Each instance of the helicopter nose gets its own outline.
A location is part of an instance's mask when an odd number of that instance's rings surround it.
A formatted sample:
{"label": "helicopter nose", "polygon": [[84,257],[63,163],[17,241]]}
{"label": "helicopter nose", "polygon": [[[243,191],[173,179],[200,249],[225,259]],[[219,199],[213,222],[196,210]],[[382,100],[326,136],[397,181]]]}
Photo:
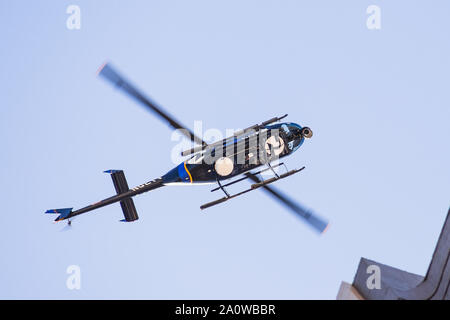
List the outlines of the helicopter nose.
{"label": "helicopter nose", "polygon": [[311,138],[313,134],[312,130],[308,127],[304,127],[301,132],[304,137],[307,138]]}

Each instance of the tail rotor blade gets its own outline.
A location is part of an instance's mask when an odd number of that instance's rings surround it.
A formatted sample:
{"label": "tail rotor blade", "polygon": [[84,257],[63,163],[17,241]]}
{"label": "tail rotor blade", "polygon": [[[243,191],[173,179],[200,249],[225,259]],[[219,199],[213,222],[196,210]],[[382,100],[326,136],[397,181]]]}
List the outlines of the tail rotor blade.
{"label": "tail rotor blade", "polygon": [[69,231],[73,229],[73,227],[71,223],[67,223],[65,227],[60,230],[60,232],[65,232]]}

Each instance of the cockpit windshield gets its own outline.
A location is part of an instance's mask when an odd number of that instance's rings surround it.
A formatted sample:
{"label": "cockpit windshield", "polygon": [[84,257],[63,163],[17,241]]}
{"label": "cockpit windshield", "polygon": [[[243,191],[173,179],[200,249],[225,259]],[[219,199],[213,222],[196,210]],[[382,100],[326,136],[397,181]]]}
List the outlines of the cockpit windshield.
{"label": "cockpit windshield", "polygon": [[302,129],[303,128],[299,125],[295,123],[281,123],[268,127],[271,129],[279,129],[280,131],[280,135],[287,143],[287,145],[290,151],[294,151],[298,149],[303,143],[304,139],[301,133]]}

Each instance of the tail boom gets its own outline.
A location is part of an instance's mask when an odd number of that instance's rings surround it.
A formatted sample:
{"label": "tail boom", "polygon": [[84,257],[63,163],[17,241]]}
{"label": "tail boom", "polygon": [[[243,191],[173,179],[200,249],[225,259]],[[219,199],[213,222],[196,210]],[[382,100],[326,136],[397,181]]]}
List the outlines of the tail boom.
{"label": "tail boom", "polygon": [[[122,208],[123,208],[122,202],[125,206],[130,204],[126,200],[131,200],[131,198],[137,195],[159,188],[163,186],[163,180],[160,178],[158,178],[153,180],[135,187],[124,192],[110,197],[72,212],[72,208],[56,209],[51,209],[46,211],[46,213],[53,214],[60,214],[55,220],[56,222],[72,218],[81,214],[118,202],[121,202]],[[127,216],[125,216],[125,221],[133,221],[132,217],[127,220]]]}

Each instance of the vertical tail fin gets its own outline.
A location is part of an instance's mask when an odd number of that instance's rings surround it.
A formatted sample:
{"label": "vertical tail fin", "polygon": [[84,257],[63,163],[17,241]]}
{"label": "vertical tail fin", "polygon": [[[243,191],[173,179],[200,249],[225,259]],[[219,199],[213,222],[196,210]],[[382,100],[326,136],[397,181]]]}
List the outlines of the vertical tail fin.
{"label": "vertical tail fin", "polygon": [[59,214],[59,215],[55,220],[56,222],[59,221],[67,219],[72,212],[72,209],[74,208],[63,208],[61,209],[50,209],[45,212],[47,214]]}

